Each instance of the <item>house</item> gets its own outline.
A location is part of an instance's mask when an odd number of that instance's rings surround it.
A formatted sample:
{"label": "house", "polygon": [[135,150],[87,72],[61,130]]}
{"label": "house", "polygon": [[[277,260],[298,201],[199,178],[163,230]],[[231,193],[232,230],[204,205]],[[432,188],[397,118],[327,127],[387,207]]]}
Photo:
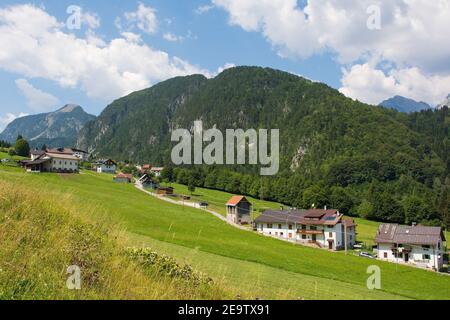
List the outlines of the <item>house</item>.
{"label": "house", "polygon": [[89,160],[89,153],[86,151],[78,149],[72,148],[71,148],[73,152],[73,155],[79,158],[83,162],[88,162]]}
{"label": "house", "polygon": [[154,177],[159,177],[161,176],[161,172],[162,172],[164,168],[162,167],[152,167],[150,170],[150,172],[154,174],[156,176]]}
{"label": "house", "polygon": [[408,264],[423,268],[433,269],[438,271],[442,269],[444,261],[444,241],[446,241],[442,228],[438,227],[429,227],[417,225],[409,226],[394,224],[381,224],[379,228],[375,241],[378,252],[378,258],[385,261]]}
{"label": "house", "polygon": [[45,154],[45,151],[43,150],[36,150],[38,149],[31,151],[30,153],[30,157],[32,161],[33,161]]}
{"label": "house", "polygon": [[159,183],[154,181],[148,174],[144,174],[137,182],[142,188],[147,189],[156,189],[160,187]]}
{"label": "house", "polygon": [[108,173],[115,174],[116,172],[117,165],[113,160],[109,159],[100,159],[102,160],[98,160],[92,164],[92,168],[99,173]]}
{"label": "house", "polygon": [[89,155],[89,153],[85,151],[79,149],[71,148],[64,148],[60,147],[62,148],[55,148],[47,149],[46,152],[63,154],[70,155],[74,156],[78,158],[83,162],[84,162],[88,161]]}
{"label": "house", "polygon": [[142,176],[143,175],[150,173],[150,169],[153,167],[149,164],[145,164],[141,166],[137,166],[137,168]]}
{"label": "house", "polygon": [[156,190],[158,195],[167,196],[173,195],[174,193],[174,188],[170,187],[158,187]]}
{"label": "house", "polygon": [[266,235],[293,242],[314,244],[320,247],[335,251],[353,247],[356,242],[356,225],[352,219],[345,218],[340,214],[338,210],[315,209],[309,210],[265,210],[255,221],[255,225],[257,232]]}
{"label": "house", "polygon": [[239,224],[250,224],[252,221],[251,212],[252,214],[252,204],[243,196],[234,196],[226,203],[227,211],[227,219],[230,223]]}
{"label": "house", "polygon": [[131,183],[133,180],[133,176],[132,174],[128,174],[120,173],[112,179],[115,180],[113,181],[120,183]]}
{"label": "house", "polygon": [[21,161],[22,164],[28,172],[47,172],[70,173],[77,173],[79,170],[79,165],[80,159],[74,156],[69,154],[48,152],[40,151],[32,151],[31,154],[31,160],[27,161]]}

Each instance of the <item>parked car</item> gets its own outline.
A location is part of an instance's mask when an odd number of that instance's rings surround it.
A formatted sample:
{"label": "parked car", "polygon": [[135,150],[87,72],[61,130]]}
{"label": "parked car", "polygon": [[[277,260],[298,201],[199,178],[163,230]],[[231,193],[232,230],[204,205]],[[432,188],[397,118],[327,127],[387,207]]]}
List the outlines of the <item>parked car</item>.
{"label": "parked car", "polygon": [[369,253],[365,252],[362,252],[358,254],[360,255],[358,256],[363,257],[373,259],[377,258],[373,255]]}

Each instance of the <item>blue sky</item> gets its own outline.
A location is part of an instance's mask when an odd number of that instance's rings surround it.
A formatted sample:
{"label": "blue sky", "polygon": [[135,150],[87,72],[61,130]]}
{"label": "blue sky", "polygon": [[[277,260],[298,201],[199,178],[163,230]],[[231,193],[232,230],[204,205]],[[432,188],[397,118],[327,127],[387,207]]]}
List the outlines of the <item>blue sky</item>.
{"label": "blue sky", "polygon": [[[77,1],[21,1],[3,0],[0,6],[0,44],[5,50],[0,56],[0,82],[2,97],[0,104],[0,130],[16,116],[52,111],[68,103],[80,104],[89,112],[97,115],[114,99],[174,76],[201,72],[211,77],[224,68],[234,65],[256,65],[280,69],[328,84],[350,97],[370,103],[377,103],[397,93],[435,105],[450,92],[450,45],[435,42],[446,38],[443,30],[447,29],[449,9],[418,0],[411,4],[403,0],[383,1],[366,1],[306,0],[302,1],[288,0],[259,1],[253,0],[212,0],[186,1],[164,0],[121,1],[115,0]],[[66,22],[70,15],[66,11],[73,4],[81,9],[81,25],[79,29],[68,28]],[[425,47],[441,44],[439,53],[430,53]],[[380,27],[369,28],[367,22],[379,18]],[[425,36],[430,30],[437,32],[432,40]],[[379,12],[369,9],[373,2],[378,3]],[[424,25],[415,32],[417,20]],[[399,18],[394,14],[399,9],[404,15]],[[418,50],[408,48],[412,43]],[[434,11],[434,19],[428,19]]]}

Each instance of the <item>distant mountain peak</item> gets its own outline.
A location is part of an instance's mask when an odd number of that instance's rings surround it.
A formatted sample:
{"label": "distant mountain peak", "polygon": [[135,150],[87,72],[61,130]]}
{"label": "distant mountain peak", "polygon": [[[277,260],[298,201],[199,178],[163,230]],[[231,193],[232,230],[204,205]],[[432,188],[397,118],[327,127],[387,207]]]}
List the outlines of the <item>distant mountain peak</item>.
{"label": "distant mountain peak", "polygon": [[412,99],[397,95],[392,98],[386,100],[380,103],[380,106],[387,108],[393,109],[398,111],[407,113],[416,112],[423,110],[430,109],[431,107],[430,105],[424,102],[418,102]]}
{"label": "distant mountain peak", "polygon": [[80,109],[84,111],[83,109],[80,105],[72,104],[66,104],[65,106],[55,112],[70,113],[76,110],[76,109]]}
{"label": "distant mountain peak", "polygon": [[89,114],[84,111],[82,107],[76,104],[68,104],[63,107],[53,112],[31,115],[15,119],[6,128],[0,135],[0,140],[5,140],[13,143],[19,134],[29,141],[32,147],[39,147],[43,144],[50,146],[57,147],[67,145],[71,146],[75,144],[78,133],[86,123],[95,119],[95,116]]}

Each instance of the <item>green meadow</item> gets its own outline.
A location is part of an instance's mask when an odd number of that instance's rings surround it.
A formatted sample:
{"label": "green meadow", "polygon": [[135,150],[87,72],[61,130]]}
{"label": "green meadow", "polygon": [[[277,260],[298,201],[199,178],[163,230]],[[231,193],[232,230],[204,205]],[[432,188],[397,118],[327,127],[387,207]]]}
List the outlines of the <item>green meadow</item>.
{"label": "green meadow", "polygon": [[[282,298],[291,299],[450,299],[450,277],[414,268],[357,257],[351,254],[333,253],[323,250],[300,246],[261,236],[252,232],[236,229],[204,211],[168,203],[141,192],[133,186],[113,183],[112,176],[86,172],[76,175],[38,174],[26,174],[20,169],[0,166],[0,180],[8,181],[23,188],[38,188],[41,192],[55,197],[67,195],[70,203],[81,211],[91,207],[92,220],[105,215],[126,232],[126,246],[145,246],[174,257],[180,262],[190,263],[198,270],[206,273],[229,290],[245,297],[276,299]],[[198,189],[194,194],[218,207],[227,201],[230,195],[216,191]],[[372,264],[381,268],[382,290],[368,290],[366,284],[368,276],[367,269]],[[361,227],[360,236],[369,241],[378,227],[375,223],[357,221]],[[254,207],[278,207],[276,203],[256,202]],[[175,186],[176,192],[188,194],[179,186]]]}

